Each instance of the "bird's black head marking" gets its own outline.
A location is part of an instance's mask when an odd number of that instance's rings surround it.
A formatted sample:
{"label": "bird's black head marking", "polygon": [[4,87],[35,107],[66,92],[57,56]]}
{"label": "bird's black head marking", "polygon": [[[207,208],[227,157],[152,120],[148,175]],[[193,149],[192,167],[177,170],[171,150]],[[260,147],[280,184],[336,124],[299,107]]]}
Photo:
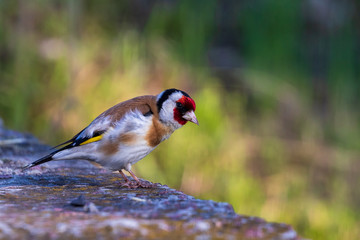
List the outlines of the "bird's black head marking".
{"label": "bird's black head marking", "polygon": [[173,88],[172,89],[168,89],[164,91],[158,100],[157,103],[158,112],[160,112],[161,109],[163,104],[169,97],[172,93],[177,92],[181,92],[184,96],[189,97],[190,97],[186,92]]}

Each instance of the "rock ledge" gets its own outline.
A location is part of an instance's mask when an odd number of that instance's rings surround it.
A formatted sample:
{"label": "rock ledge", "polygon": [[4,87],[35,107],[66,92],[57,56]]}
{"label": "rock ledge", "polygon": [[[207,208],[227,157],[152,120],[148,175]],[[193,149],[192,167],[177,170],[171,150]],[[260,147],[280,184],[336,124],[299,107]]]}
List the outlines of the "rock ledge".
{"label": "rock ledge", "polygon": [[256,217],[237,215],[230,204],[208,200],[201,200],[160,184],[156,187],[149,189],[127,189],[119,187],[120,178],[117,174],[106,171],[78,161],[59,162],[33,168],[23,174],[19,169],[46,151],[48,147],[41,144],[32,136],[5,129],[0,126],[0,239],[92,239],[96,238],[105,239],[133,238],[140,239],[235,239],[301,239],[289,224],[271,223]]}

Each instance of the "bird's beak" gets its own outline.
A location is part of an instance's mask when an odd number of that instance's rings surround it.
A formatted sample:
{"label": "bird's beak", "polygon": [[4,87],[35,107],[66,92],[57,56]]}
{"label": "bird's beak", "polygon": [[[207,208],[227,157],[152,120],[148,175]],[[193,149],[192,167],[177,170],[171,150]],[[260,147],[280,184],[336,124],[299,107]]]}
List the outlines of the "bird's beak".
{"label": "bird's beak", "polygon": [[187,113],[183,115],[183,118],[188,121],[192,122],[198,125],[199,125],[198,121],[194,112],[195,111],[187,111],[189,112],[185,112]]}

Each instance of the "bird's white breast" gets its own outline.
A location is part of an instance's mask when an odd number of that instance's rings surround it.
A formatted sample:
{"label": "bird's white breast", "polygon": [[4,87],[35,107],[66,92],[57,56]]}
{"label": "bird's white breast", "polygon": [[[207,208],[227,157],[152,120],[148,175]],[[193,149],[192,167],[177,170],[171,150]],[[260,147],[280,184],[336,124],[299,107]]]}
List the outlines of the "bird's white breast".
{"label": "bird's white breast", "polygon": [[[156,148],[149,146],[146,139],[146,135],[152,125],[152,120],[153,116],[149,116],[145,117],[140,111],[132,111],[127,114],[111,129],[107,131],[99,144],[97,151],[98,155],[96,160],[99,164],[112,170],[118,170],[128,168],[149,154],[149,153]],[[112,144],[114,149],[109,149],[113,152],[107,152],[103,150],[106,149]],[[128,141],[121,140],[123,135],[129,137]]]}

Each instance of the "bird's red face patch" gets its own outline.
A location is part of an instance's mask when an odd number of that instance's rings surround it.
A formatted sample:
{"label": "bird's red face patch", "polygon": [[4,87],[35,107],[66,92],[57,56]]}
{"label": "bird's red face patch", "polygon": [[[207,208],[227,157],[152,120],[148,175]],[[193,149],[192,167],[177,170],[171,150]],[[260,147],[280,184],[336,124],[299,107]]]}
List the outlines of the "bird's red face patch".
{"label": "bird's red face patch", "polygon": [[188,121],[182,117],[187,112],[193,110],[191,111],[195,111],[196,107],[196,105],[193,99],[189,97],[183,96],[176,102],[176,106],[174,109],[174,119],[182,125],[183,125]]}

